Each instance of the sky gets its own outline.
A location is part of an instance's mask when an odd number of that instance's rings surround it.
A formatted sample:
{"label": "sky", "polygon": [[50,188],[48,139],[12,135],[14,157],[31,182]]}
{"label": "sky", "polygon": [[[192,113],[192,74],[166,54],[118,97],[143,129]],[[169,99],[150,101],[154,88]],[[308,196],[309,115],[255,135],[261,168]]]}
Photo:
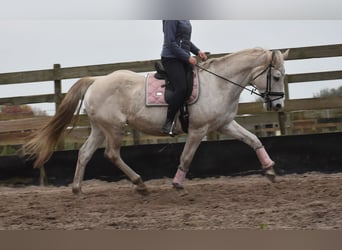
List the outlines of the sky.
{"label": "sky", "polygon": [[[192,40],[198,47],[213,54],[232,52],[248,48],[261,47],[268,49],[299,47],[334,44],[342,44],[342,13],[342,1],[331,0],[321,1],[286,1],[286,5],[276,3],[285,3],[277,0],[266,0],[254,1],[216,0],[209,1],[195,0],[172,1],[173,4],[181,4],[182,8],[173,6],[169,1],[140,0],[138,5],[131,0],[98,0],[95,5],[86,0],[53,1],[33,0],[29,1],[21,0],[0,0],[2,5],[0,9],[0,73],[47,69],[58,63],[64,67],[159,59],[163,39],[161,19],[175,17],[194,18],[191,22],[193,27]],[[287,61],[285,67],[288,74],[320,71],[341,70],[342,58],[338,58],[292,61]],[[39,83],[0,86],[0,98],[5,97],[53,93],[53,82]],[[313,84],[290,84],[290,98],[308,98],[325,88],[335,88],[342,85],[341,81],[327,81]],[[45,104],[37,106],[51,114],[54,109],[54,104]],[[63,93],[68,90],[75,80],[62,81]],[[256,100],[247,93],[242,93],[241,102]]]}

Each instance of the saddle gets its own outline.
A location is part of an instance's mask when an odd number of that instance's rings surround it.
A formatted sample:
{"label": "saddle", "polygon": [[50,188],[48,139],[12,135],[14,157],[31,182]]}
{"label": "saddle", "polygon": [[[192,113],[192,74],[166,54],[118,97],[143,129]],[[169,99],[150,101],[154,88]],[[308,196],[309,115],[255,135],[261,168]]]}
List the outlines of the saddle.
{"label": "saddle", "polygon": [[[172,98],[174,92],[174,88],[172,84],[169,80],[166,72],[161,62],[156,62],[154,66],[156,71],[154,74],[148,74],[146,78],[146,106],[164,106],[168,104]],[[194,70],[190,66],[187,74],[187,90],[186,97],[183,104],[180,109],[180,115],[179,117],[183,131],[187,133],[188,129],[189,118],[188,105],[196,102],[198,97],[199,88],[197,72],[192,71]]]}
{"label": "saddle", "polygon": [[[154,66],[155,66],[156,72],[154,75],[155,78],[161,80],[165,80],[165,84],[161,87],[165,87],[165,91],[164,96],[166,102],[169,103],[169,101],[172,97],[174,90],[174,88],[168,78],[167,73],[164,68],[161,62],[156,62]],[[193,90],[194,80],[194,73],[192,67],[189,67],[189,69],[186,74],[187,82],[187,91],[184,104],[188,101],[191,95]]]}

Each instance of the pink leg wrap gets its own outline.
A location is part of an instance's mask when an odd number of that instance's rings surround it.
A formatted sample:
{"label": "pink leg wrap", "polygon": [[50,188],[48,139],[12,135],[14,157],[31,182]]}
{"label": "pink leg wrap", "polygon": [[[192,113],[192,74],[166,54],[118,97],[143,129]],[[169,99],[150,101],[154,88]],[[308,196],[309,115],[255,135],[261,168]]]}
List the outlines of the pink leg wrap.
{"label": "pink leg wrap", "polygon": [[185,181],[186,173],[187,172],[185,172],[180,169],[178,169],[174,178],[173,181],[174,184],[180,184],[178,185],[182,186],[184,181]]}
{"label": "pink leg wrap", "polygon": [[275,162],[271,160],[268,154],[264,148],[265,147],[261,147],[257,149],[256,148],[256,153],[259,160],[262,166],[262,168],[266,168],[271,167],[274,163]]}

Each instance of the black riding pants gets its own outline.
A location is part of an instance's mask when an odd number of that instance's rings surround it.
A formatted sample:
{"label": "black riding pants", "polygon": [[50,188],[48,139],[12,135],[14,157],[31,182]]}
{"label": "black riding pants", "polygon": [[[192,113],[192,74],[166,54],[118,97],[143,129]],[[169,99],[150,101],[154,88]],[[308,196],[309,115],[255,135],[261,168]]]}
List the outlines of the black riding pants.
{"label": "black riding pants", "polygon": [[187,94],[187,73],[190,67],[191,67],[189,63],[183,61],[175,58],[168,58],[162,57],[161,61],[167,73],[170,82],[174,88],[174,94],[169,103],[169,108],[170,116],[174,117],[181,106],[184,102]]}

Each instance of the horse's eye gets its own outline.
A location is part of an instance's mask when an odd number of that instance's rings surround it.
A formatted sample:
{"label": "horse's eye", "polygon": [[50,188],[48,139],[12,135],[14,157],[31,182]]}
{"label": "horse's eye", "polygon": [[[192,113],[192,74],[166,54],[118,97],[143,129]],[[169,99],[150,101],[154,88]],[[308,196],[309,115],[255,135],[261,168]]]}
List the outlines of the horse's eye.
{"label": "horse's eye", "polygon": [[280,77],[278,76],[273,76],[273,78],[275,81],[279,81],[280,79]]}

